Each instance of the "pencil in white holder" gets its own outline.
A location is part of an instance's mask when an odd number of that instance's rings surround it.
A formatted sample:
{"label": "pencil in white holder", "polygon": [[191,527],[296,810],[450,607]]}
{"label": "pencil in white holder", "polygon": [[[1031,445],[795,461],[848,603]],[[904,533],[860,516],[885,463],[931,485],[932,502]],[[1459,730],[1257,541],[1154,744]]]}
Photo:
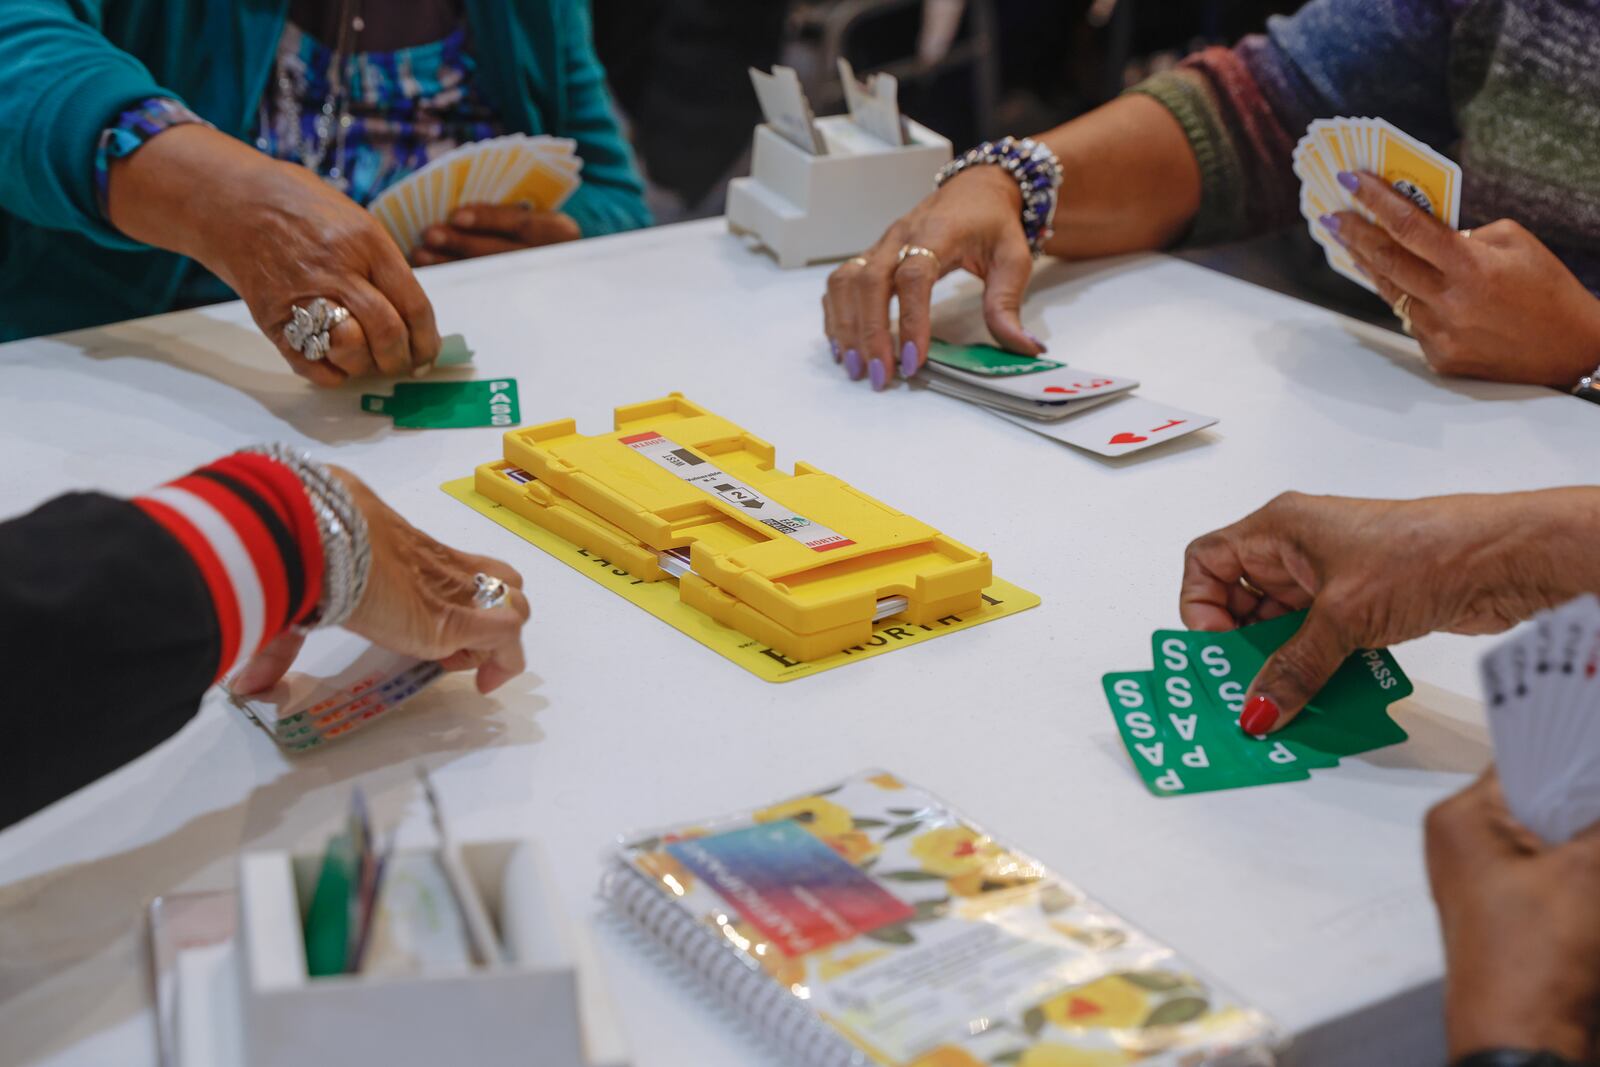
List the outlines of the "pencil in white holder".
{"label": "pencil in white holder", "polygon": [[906,118],[907,144],[894,147],[864,132],[845,114],[815,120],[829,151],[826,155],[812,155],[779,134],[767,123],[756,126],[751,175],[731,181],[725,208],[728,227],[735,234],[752,235],[771,251],[784,269],[855,256],[875,242],[887,227],[933,191],[936,172],[953,157],[950,140]]}
{"label": "pencil in white holder", "polygon": [[388,1067],[428,1067],[469,1061],[476,1067],[627,1067],[629,1059],[617,1019],[582,927],[566,921],[543,851],[531,840],[462,844],[460,856],[495,926],[505,954],[502,964],[449,974],[404,976],[346,975],[312,978],[307,975],[302,921],[310,902],[321,857],[274,852],[246,853],[240,860],[237,943],[245,1067],[344,1067],[360,1063],[381,1063]]}

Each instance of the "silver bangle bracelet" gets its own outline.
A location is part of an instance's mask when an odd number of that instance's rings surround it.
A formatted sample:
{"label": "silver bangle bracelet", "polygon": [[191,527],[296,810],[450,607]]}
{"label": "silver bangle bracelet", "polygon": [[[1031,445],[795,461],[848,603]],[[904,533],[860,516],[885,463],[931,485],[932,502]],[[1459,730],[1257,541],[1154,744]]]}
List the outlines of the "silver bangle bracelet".
{"label": "silver bangle bracelet", "polygon": [[286,466],[296,475],[305,491],[316,520],[323,550],[322,598],[307,625],[320,627],[338,626],[348,619],[363,598],[370,574],[371,556],[368,526],[347,487],[325,467],[287,445],[276,443],[249,447],[243,451],[262,454]]}

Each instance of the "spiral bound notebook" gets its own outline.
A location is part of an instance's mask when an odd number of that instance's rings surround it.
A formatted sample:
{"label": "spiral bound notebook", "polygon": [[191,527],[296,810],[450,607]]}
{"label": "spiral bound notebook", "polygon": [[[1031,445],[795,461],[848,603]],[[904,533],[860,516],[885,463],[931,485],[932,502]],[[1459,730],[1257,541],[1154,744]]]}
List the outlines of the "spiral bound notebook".
{"label": "spiral bound notebook", "polygon": [[622,840],[601,887],[609,903],[696,972],[713,994],[735,1007],[794,1062],[811,1067],[1101,1067],[1136,1063],[1150,1067],[1264,1067],[1274,1062],[1275,1033],[1264,1015],[1244,1005],[1168,948],[1093,901],[1034,859],[993,839],[931,795],[881,771],[867,771],[831,787],[754,811]]}

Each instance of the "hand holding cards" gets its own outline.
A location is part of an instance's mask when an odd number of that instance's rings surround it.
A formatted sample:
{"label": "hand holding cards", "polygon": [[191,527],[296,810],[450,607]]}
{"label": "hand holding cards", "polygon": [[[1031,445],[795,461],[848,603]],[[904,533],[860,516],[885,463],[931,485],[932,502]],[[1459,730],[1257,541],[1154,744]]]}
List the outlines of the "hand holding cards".
{"label": "hand holding cards", "polygon": [[1115,457],[1142,450],[1215,424],[1217,418],[1157,404],[1131,395],[1139,381],[1072,367],[1051,360],[1016,355],[988,345],[956,345],[936,340],[930,344],[926,366],[929,388],[976,404],[1037,433],[1106,456]]}
{"label": "hand holding cards", "polygon": [[1309,224],[1311,235],[1324,250],[1328,263],[1334,270],[1370,291],[1377,292],[1372,279],[1358,269],[1350,255],[1319,220],[1339,212],[1354,211],[1370,218],[1370,213],[1357,203],[1338,175],[1364,171],[1372,173],[1454,230],[1459,225],[1460,169],[1456,163],[1380,118],[1342,118],[1314,120],[1295,148],[1293,168],[1301,180],[1300,209]]}
{"label": "hand holding cards", "polygon": [[387,651],[344,629],[321,629],[311,632],[297,658],[295,667],[272,687],[261,693],[240,694],[231,690],[232,678],[223,686],[233,704],[269,733],[282,748],[295,753],[340,738],[391,712],[439,679],[444,672],[439,663]]}
{"label": "hand holding cards", "polygon": [[1499,776],[1509,810],[1516,818],[1550,844],[1561,844],[1600,819],[1600,600],[1588,595],[1540,616],[1486,653],[1480,660],[1480,674]]}
{"label": "hand holding cards", "polygon": [[1246,690],[1270,655],[1300,627],[1303,611],[1231,632],[1156,631],[1152,638],[1154,671],[1114,672],[1103,676],[1103,687],[1125,746],[1147,788],[1158,797],[1305,779],[1313,769],[1335,767],[1341,758],[1404,741],[1408,734],[1388,717],[1388,705],[1411,694],[1411,684],[1387,650],[1363,650],[1351,655],[1295,720],[1265,739],[1251,738],[1238,727]]}
{"label": "hand holding cards", "polygon": [[409,259],[428,227],[446,223],[456,209],[468,203],[507,204],[526,203],[535,211],[557,211],[580,185],[581,159],[575,154],[576,142],[566,138],[513,134],[463,145],[439,157],[382,192],[369,206]]}

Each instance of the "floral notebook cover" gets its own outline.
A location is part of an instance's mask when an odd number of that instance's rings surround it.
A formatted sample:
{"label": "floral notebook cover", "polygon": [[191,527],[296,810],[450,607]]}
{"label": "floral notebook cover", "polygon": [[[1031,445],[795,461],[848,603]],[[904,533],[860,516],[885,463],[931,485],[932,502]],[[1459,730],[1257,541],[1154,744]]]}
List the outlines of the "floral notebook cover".
{"label": "floral notebook cover", "polygon": [[1276,1038],[1269,1023],[1167,948],[1099,905],[1034,859],[993,839],[932,796],[886,772],[868,771],[833,786],[749,813],[625,840],[603,890],[613,903],[689,963],[722,994],[737,999],[763,1030],[803,1063],[897,1067],[1178,1067],[1270,1065]]}

